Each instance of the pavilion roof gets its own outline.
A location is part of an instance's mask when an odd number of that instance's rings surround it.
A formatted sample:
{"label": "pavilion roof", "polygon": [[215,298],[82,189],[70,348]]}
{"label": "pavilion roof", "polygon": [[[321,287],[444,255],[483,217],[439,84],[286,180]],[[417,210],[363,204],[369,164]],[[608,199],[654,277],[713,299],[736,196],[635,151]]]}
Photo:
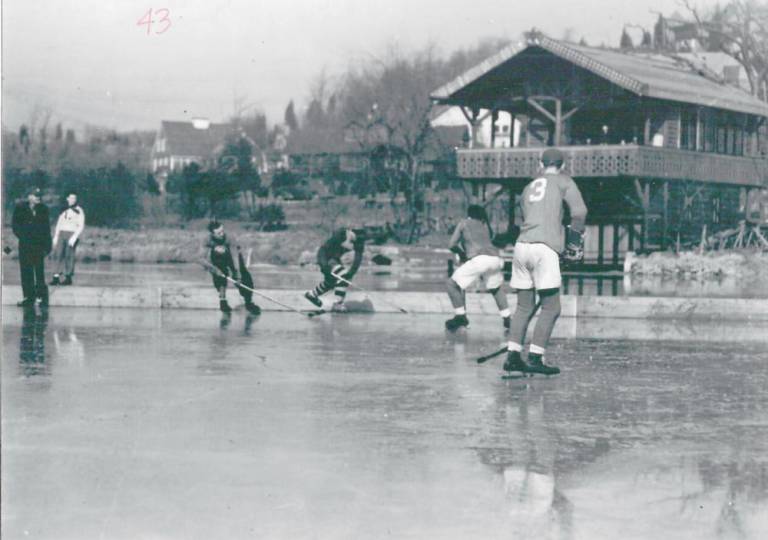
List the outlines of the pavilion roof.
{"label": "pavilion roof", "polygon": [[588,71],[638,96],[681,102],[763,116],[768,116],[768,105],[740,88],[725,84],[718,74],[696,65],[685,58],[648,51],[634,51],[628,52],[577,45],[556,40],[537,34],[525,43],[507,46],[496,54],[480,63],[432,93],[432,98],[443,104],[460,104],[468,88],[481,87],[486,79],[492,78],[502,70],[515,68],[506,64],[525,52],[537,47]]}

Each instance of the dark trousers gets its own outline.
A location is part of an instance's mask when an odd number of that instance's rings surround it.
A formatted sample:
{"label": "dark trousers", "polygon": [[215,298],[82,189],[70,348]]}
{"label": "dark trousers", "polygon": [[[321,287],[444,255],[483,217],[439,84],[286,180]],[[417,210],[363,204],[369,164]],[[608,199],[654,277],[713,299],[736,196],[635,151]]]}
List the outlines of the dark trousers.
{"label": "dark trousers", "polygon": [[71,278],[74,274],[75,262],[75,254],[77,243],[73,246],[69,246],[69,240],[74,233],[67,231],[62,231],[53,254],[53,257],[56,262],[55,271],[56,275],[63,275]]}
{"label": "dark trousers", "polygon": [[47,300],[48,296],[48,290],[45,282],[44,257],[42,256],[35,257],[31,256],[21,256],[19,259],[20,265],[22,292],[25,299],[39,298]]}

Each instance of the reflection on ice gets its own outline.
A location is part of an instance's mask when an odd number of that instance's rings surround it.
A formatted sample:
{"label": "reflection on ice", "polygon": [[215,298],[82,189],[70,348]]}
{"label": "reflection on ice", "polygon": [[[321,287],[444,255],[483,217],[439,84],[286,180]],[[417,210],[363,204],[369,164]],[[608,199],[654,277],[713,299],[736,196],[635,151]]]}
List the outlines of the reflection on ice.
{"label": "reflection on ice", "polygon": [[48,318],[48,311],[45,307],[41,309],[33,306],[23,308],[23,320],[20,333],[19,350],[19,365],[24,376],[29,377],[46,374],[48,370],[46,359],[45,343]]}

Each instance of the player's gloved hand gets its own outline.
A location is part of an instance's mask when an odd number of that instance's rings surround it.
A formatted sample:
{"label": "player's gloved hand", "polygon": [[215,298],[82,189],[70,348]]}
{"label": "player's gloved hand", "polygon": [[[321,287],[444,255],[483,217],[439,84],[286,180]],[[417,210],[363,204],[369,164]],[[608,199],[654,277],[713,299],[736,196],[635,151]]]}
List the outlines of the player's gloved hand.
{"label": "player's gloved hand", "polygon": [[576,231],[569,226],[566,226],[566,242],[565,251],[562,258],[569,262],[578,262],[584,259],[584,233]]}
{"label": "player's gloved hand", "polygon": [[233,271],[232,274],[232,279],[236,281],[240,281],[240,277],[238,271]]}
{"label": "player's gloved hand", "polygon": [[466,262],[468,259],[465,251],[459,246],[455,246],[451,248],[450,247],[450,251],[457,255],[461,263]]}

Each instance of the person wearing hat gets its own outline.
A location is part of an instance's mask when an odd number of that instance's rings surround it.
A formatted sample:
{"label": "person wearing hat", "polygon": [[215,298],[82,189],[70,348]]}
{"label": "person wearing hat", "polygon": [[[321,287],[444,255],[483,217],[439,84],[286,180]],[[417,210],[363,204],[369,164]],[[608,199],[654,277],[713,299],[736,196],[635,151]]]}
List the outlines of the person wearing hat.
{"label": "person wearing hat", "polygon": [[20,203],[15,207],[12,218],[12,229],[14,234],[18,239],[19,262],[20,266],[23,299],[18,305],[24,307],[33,306],[36,298],[43,306],[48,304],[48,290],[45,282],[44,259],[51,252],[52,246],[48,207],[42,203],[42,190],[34,187],[28,194],[27,201]]}
{"label": "person wearing hat", "polygon": [[[530,182],[523,190],[521,200],[523,222],[520,234],[515,245],[510,287],[517,290],[517,306],[511,322],[508,340],[508,356],[503,368],[506,372],[519,371],[524,373],[559,374],[559,368],[544,364],[545,351],[556,321],[560,313],[560,298],[561,276],[559,259],[561,252],[566,260],[580,260],[583,255],[583,239],[587,209],[579,189],[571,177],[562,173],[565,159],[563,153],[557,149],[551,148],[543,152],[541,159],[542,173]],[[535,326],[527,363],[522,358],[523,343],[528,325],[536,310],[536,293],[540,298],[541,312]],[[563,202],[568,206],[571,218],[570,226],[563,228]]]}
{"label": "person wearing hat", "polygon": [[83,210],[77,203],[77,193],[69,192],[67,196],[67,206],[59,215],[55,228],[53,239],[54,258],[56,262],[56,269],[50,285],[71,285],[74,272],[75,260],[75,251],[81,234],[85,226],[85,214]]}

